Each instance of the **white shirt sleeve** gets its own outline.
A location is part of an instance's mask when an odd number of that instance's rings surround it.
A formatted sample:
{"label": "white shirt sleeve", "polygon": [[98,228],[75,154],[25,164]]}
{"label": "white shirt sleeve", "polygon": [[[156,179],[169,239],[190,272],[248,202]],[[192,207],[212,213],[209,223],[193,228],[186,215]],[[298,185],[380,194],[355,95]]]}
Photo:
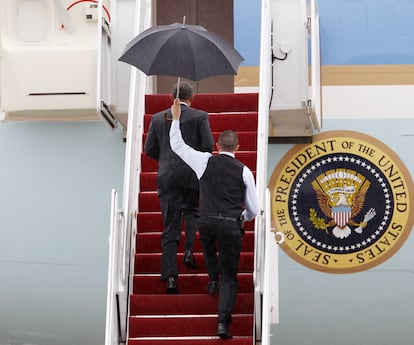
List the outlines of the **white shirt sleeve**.
{"label": "white shirt sleeve", "polygon": [[246,186],[245,197],[245,209],[243,212],[243,216],[244,220],[249,221],[256,217],[259,209],[258,204],[257,190],[256,190],[254,177],[250,169],[244,166],[243,173],[243,179]]}
{"label": "white shirt sleeve", "polygon": [[198,151],[194,149],[185,143],[182,137],[179,120],[173,120],[171,126],[169,136],[170,134],[170,145],[173,151],[187,164],[194,170],[196,174],[198,179],[200,179],[204,172],[206,168],[209,159],[212,155],[211,153]]}
{"label": "white shirt sleeve", "polygon": [[[170,144],[173,151],[187,164],[194,170],[199,180],[204,173],[207,166],[208,161],[212,154],[208,152],[201,152],[194,149],[185,143],[182,137],[178,120],[173,120],[171,126],[169,136],[170,134]],[[251,171],[248,167],[244,166],[243,171],[243,180],[246,187],[245,196],[245,209],[243,212],[243,216],[244,220],[249,221],[256,217],[259,208],[258,205],[258,200],[254,177]]]}

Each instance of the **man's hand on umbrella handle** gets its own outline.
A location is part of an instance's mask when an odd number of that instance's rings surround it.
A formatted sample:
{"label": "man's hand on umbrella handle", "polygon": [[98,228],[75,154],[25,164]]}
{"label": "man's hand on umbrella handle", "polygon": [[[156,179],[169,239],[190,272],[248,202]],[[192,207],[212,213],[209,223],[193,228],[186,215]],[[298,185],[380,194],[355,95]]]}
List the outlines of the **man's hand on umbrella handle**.
{"label": "man's hand on umbrella handle", "polygon": [[175,99],[174,100],[172,107],[171,105],[172,119],[174,120],[178,120],[180,119],[181,111],[180,100],[181,99],[177,98]]}

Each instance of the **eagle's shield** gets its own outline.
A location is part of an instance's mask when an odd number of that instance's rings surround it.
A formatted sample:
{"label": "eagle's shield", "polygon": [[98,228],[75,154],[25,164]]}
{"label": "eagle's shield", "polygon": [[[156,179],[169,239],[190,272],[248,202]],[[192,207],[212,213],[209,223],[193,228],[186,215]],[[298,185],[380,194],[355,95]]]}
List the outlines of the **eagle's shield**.
{"label": "eagle's shield", "polygon": [[335,221],[338,226],[338,227],[343,228],[345,227],[351,215],[351,207],[345,206],[340,206],[338,207],[332,207],[332,217]]}

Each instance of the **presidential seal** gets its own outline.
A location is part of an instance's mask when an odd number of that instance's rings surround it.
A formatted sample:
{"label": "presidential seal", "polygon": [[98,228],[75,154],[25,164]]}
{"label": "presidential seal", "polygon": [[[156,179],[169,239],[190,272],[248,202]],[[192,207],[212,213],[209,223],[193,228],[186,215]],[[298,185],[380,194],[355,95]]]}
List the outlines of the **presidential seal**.
{"label": "presidential seal", "polygon": [[369,269],[383,262],[395,253],[403,244],[412,228],[413,220],[411,200],[413,196],[413,184],[410,174],[402,162],[394,152],[378,140],[362,133],[350,131],[330,131],[314,136],[313,144],[297,145],[288,152],[276,167],[269,182],[270,189],[273,232],[284,234],[284,241],[279,245],[293,259],[310,268],[320,271],[332,273],[350,273]]}

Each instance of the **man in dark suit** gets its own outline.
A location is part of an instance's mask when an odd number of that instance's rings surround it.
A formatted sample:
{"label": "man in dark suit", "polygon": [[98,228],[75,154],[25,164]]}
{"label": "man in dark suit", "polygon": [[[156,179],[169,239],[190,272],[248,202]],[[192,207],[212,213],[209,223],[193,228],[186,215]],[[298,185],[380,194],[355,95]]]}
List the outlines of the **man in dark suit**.
{"label": "man in dark suit", "polygon": [[[198,198],[199,194],[197,177],[190,167],[186,164],[171,150],[169,134],[172,119],[171,109],[153,115],[144,147],[145,154],[158,161],[157,187],[163,219],[164,228],[161,239],[162,253],[161,279],[167,282],[167,293],[171,294],[178,293],[176,280],[178,276],[177,250],[181,237],[181,217],[184,216],[185,232],[184,255],[183,261],[187,268],[192,269],[198,268],[193,257],[193,246],[197,224]],[[179,97],[181,101],[181,125],[183,136],[188,144],[196,150],[207,152],[212,152],[214,144],[207,113],[190,107],[194,96],[192,87],[189,83],[181,82],[179,88]],[[177,97],[177,84],[173,89],[171,95],[173,99]]]}

